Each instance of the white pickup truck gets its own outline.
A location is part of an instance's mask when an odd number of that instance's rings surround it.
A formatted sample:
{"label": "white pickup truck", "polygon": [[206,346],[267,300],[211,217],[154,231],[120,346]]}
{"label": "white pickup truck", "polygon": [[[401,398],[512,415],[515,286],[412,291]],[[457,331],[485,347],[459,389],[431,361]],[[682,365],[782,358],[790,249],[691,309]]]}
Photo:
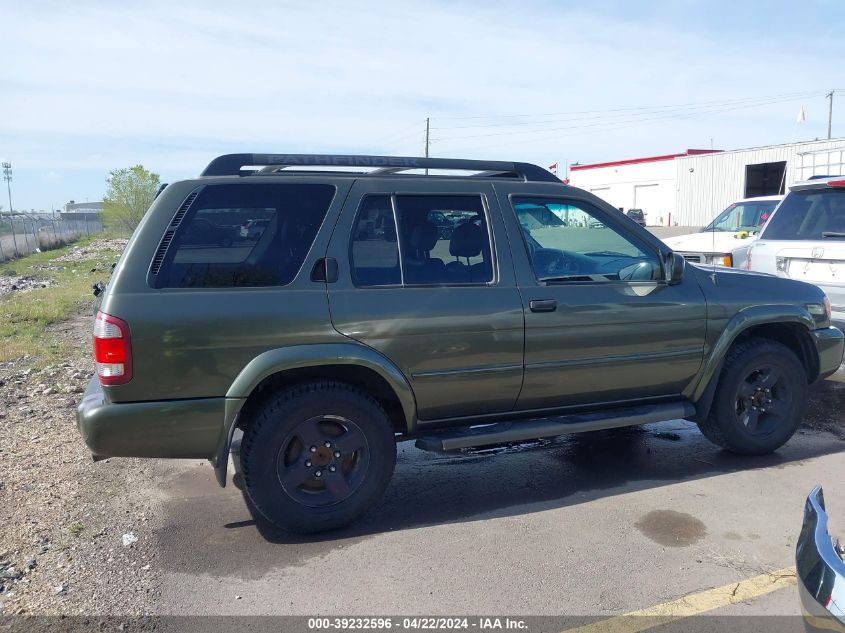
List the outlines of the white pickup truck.
{"label": "white pickup truck", "polygon": [[749,247],[755,241],[763,226],[784,196],[779,195],[743,199],[732,204],[722,212],[709,224],[696,233],[672,237],[663,240],[673,251],[677,252],[690,262],[740,268],[744,267]]}

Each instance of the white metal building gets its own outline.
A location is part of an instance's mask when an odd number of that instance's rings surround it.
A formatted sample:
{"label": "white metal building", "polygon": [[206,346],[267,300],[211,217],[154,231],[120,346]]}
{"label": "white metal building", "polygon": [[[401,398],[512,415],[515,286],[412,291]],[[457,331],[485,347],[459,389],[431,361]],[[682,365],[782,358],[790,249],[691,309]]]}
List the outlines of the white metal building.
{"label": "white metal building", "polygon": [[569,178],[571,184],[592,192],[616,207],[642,209],[649,225],[703,226],[734,201],[742,198],[783,193],[790,184],[817,175],[845,175],[845,138],[833,139],[727,151],[691,149],[681,153],[591,164],[571,165]]}

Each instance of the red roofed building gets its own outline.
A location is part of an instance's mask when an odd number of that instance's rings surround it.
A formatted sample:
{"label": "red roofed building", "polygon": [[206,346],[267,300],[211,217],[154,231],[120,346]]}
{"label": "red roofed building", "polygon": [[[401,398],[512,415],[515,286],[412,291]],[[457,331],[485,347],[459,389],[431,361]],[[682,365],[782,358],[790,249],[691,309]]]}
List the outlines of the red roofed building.
{"label": "red roofed building", "polygon": [[671,225],[694,227],[704,226],[733,202],[744,198],[782,194],[790,185],[814,175],[845,175],[845,138],[828,139],[734,150],[691,149],[678,153],[570,166],[569,175],[570,184],[588,190],[616,207],[642,209],[649,226]]}
{"label": "red roofed building", "polygon": [[682,157],[716,153],[720,150],[688,149],[686,152],[588,164],[575,164],[570,167],[570,184],[592,192],[616,207],[621,207],[626,211],[632,208],[638,208],[643,210],[648,225],[659,226],[668,224],[670,214],[675,213],[677,172],[676,159]]}

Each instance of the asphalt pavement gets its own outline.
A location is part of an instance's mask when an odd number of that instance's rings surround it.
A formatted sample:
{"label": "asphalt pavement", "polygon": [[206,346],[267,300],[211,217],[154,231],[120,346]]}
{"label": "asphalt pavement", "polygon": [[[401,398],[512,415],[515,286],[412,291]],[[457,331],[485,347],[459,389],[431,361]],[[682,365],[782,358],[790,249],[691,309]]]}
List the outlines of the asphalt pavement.
{"label": "asphalt pavement", "polygon": [[[410,442],[400,444],[396,474],[383,500],[360,522],[346,530],[310,538],[291,536],[256,520],[237,487],[218,488],[207,462],[181,462],[160,485],[167,520],[154,539],[166,569],[160,607],[161,614],[259,614],[578,615],[608,617],[643,609],[792,566],[806,495],[817,484],[823,484],[833,529],[845,536],[845,486],[841,485],[845,456],[845,370],[814,388],[807,424],[780,451],[764,457],[741,457],[715,448],[686,420],[613,431],[576,435],[511,447],[444,455],[421,452]],[[712,613],[795,615],[801,613],[794,585],[724,607],[715,602]]]}

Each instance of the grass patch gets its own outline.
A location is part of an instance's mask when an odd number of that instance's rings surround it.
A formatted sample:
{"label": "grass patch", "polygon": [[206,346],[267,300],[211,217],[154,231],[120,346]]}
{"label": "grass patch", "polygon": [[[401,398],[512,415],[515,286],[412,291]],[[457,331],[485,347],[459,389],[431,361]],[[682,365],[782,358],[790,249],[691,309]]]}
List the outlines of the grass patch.
{"label": "grass patch", "polygon": [[93,302],[91,286],[95,281],[108,281],[111,263],[117,261],[118,253],[114,251],[103,251],[83,261],[69,262],[56,262],[52,260],[72,251],[74,247],[88,245],[100,235],[82,238],[72,246],[35,254],[0,265],[0,275],[20,275],[52,280],[53,285],[24,292],[12,292],[0,297],[0,341],[4,341],[0,349],[0,362],[12,360],[27,354],[37,357],[37,364],[46,364],[61,361],[67,352],[58,341],[45,339],[45,333],[49,325],[66,320],[76,314],[83,304]]}
{"label": "grass patch", "polygon": [[71,524],[68,529],[69,533],[74,536],[77,537],[80,535],[84,528],[83,524],[78,521]]}

